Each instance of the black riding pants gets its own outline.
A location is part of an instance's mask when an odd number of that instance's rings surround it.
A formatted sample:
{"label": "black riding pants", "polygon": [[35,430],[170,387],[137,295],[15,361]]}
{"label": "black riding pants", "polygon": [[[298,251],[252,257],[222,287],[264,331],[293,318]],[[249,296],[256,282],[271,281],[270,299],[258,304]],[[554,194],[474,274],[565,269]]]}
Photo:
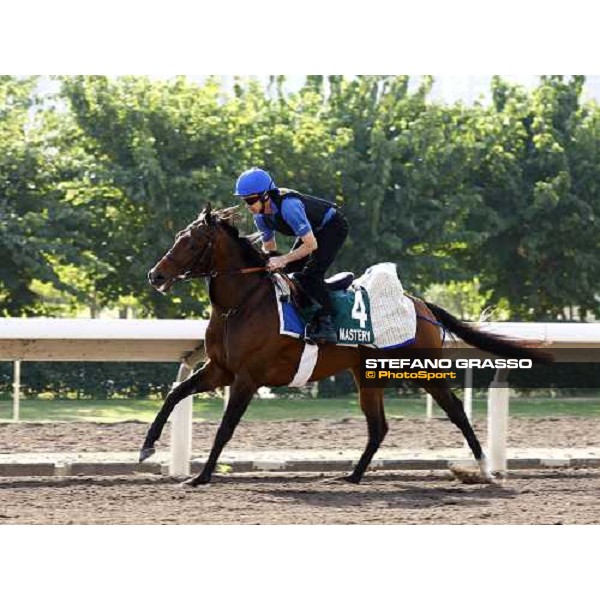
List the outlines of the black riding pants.
{"label": "black riding pants", "polygon": [[[325,275],[343,244],[348,234],[348,222],[343,214],[338,209],[332,219],[319,231],[314,233],[318,245],[317,249],[305,258],[289,263],[286,267],[286,272],[295,274],[295,278],[310,297],[322,306],[319,315],[333,315],[334,313],[324,281]],[[303,243],[301,238],[297,238],[292,250],[298,249]]]}

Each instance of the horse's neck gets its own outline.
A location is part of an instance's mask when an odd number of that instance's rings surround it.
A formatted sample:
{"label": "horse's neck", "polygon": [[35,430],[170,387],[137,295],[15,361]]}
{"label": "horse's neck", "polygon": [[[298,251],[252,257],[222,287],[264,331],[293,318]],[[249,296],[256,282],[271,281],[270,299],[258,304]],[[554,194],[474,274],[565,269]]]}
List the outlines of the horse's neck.
{"label": "horse's neck", "polygon": [[[255,291],[260,284],[259,277],[261,273],[256,274],[232,274],[219,275],[210,281],[209,294],[211,302],[216,308],[226,311],[239,308],[244,301]],[[249,266],[243,259],[241,248],[224,233],[214,267],[217,272],[224,273],[241,269]]]}

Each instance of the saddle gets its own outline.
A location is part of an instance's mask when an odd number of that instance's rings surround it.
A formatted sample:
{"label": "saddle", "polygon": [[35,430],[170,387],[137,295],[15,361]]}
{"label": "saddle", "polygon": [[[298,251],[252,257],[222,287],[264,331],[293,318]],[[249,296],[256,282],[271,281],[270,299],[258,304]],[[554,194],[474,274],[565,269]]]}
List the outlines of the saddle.
{"label": "saddle", "polygon": [[[335,313],[334,322],[340,345],[370,345],[381,348],[399,347],[414,342],[416,327],[416,314],[414,304],[410,297],[405,294],[394,263],[380,263],[369,268],[361,277],[355,278],[351,272],[339,273],[326,280],[326,286],[330,294]],[[273,274],[279,309],[281,334],[304,339],[305,329],[317,307],[299,291],[299,285],[286,274]]]}
{"label": "saddle", "polygon": [[350,272],[341,272],[325,280],[326,288],[330,291],[346,290],[353,282],[355,278],[354,273]]}
{"label": "saddle", "polygon": [[[284,295],[288,297],[289,301],[299,309],[306,309],[314,305],[312,298],[305,292],[300,283],[295,277],[295,273],[282,275],[289,287],[289,293]],[[354,273],[350,272],[340,272],[324,280],[326,288],[329,292],[343,291],[348,289],[355,279]]]}

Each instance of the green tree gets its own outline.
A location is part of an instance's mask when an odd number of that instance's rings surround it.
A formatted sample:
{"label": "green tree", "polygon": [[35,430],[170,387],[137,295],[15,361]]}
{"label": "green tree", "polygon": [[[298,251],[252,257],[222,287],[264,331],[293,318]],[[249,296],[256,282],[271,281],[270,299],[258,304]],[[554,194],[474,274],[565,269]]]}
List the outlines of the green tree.
{"label": "green tree", "polygon": [[[413,83],[408,76],[309,76],[298,91],[287,93],[285,76],[273,76],[267,81],[238,77],[228,92],[215,77],[196,85],[183,77],[161,82],[142,77],[77,77],[62,77],[61,99],[45,105],[36,90],[36,79],[0,78],[0,249],[5,259],[0,267],[0,301],[3,314],[33,314],[133,306],[140,314],[165,317],[206,314],[206,288],[197,282],[175,288],[171,297],[160,296],[146,282],[146,272],[172,243],[175,233],[193,220],[207,200],[215,206],[233,205],[232,186],[239,172],[255,164],[270,170],[279,184],[338,201],[349,218],[352,230],[336,266],[360,272],[377,261],[396,261],[406,288],[420,294],[436,283],[438,295],[468,295],[460,304],[468,314],[478,305],[474,293],[518,318],[555,318],[598,313],[598,228],[600,165],[600,114],[597,104],[581,102],[583,77],[545,76],[531,93],[494,77],[491,105],[448,105],[430,100],[431,76]],[[246,233],[254,230],[251,215],[241,208],[240,226]]]}
{"label": "green tree", "polygon": [[58,274],[56,266],[65,261],[76,260],[77,234],[80,229],[82,215],[64,202],[64,195],[59,185],[61,180],[59,163],[64,159],[56,142],[57,122],[52,111],[45,108],[36,90],[37,78],[20,79],[3,75],[0,79],[0,251],[2,258],[0,265],[0,312],[4,315],[16,316],[54,313],[59,308],[46,301],[46,290],[53,289],[68,294],[73,290]]}
{"label": "green tree", "polygon": [[493,82],[494,105],[480,113],[480,120],[475,130],[482,151],[476,159],[471,173],[473,189],[478,190],[479,202],[470,213],[467,229],[474,232],[476,241],[468,247],[466,264],[473,274],[480,274],[483,292],[490,292],[492,302],[507,301],[513,315],[522,318],[554,318],[564,315],[564,308],[574,304],[597,310],[594,294],[598,266],[596,221],[597,201],[587,178],[584,183],[573,173],[581,173],[581,164],[588,176],[597,171],[588,163],[597,157],[597,151],[590,142],[589,130],[597,121],[597,108],[581,106],[582,77],[575,77],[566,82],[562,76],[543,77],[540,84],[530,95],[495,78]]}
{"label": "green tree", "polygon": [[112,80],[106,77],[63,77],[63,93],[86,139],[87,150],[102,168],[92,187],[87,180],[82,192],[88,195],[87,202],[101,216],[96,220],[97,234],[91,238],[98,242],[93,249],[93,255],[104,267],[105,272],[94,277],[95,286],[105,302],[118,303],[120,299],[133,296],[138,298],[143,312],[163,316],[176,316],[180,314],[202,314],[206,305],[206,295],[202,286],[196,283],[190,288],[175,290],[172,298],[166,299],[152,290],[146,280],[146,272],[172,243],[175,233],[194,219],[206,201],[222,206],[226,186],[230,188],[233,175],[228,171],[232,146],[230,109],[221,102],[221,89],[216,81],[209,79],[202,87],[181,78],[171,81],[154,81],[141,77],[125,77]]}

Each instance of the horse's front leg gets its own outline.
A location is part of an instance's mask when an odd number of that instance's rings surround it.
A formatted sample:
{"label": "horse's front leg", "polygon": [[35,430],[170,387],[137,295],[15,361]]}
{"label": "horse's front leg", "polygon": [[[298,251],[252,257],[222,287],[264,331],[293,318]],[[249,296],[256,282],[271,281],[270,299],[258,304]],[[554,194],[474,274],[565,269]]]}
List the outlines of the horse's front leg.
{"label": "horse's front leg", "polygon": [[202,471],[196,476],[185,481],[184,485],[195,487],[195,486],[208,483],[216,466],[219,457],[224,447],[231,438],[240,420],[247,408],[254,394],[259,386],[252,381],[249,376],[241,374],[236,377],[231,387],[229,400],[220,425],[216,434],[209,456]]}
{"label": "horse's front leg", "polygon": [[219,387],[229,385],[233,379],[232,375],[214,363],[208,360],[202,367],[193,373],[190,377],[173,388],[166,397],[162,406],[149,429],[139,456],[140,463],[155,453],[154,444],[161,436],[164,426],[176,405],[183,399],[191,394],[209,391]]}

